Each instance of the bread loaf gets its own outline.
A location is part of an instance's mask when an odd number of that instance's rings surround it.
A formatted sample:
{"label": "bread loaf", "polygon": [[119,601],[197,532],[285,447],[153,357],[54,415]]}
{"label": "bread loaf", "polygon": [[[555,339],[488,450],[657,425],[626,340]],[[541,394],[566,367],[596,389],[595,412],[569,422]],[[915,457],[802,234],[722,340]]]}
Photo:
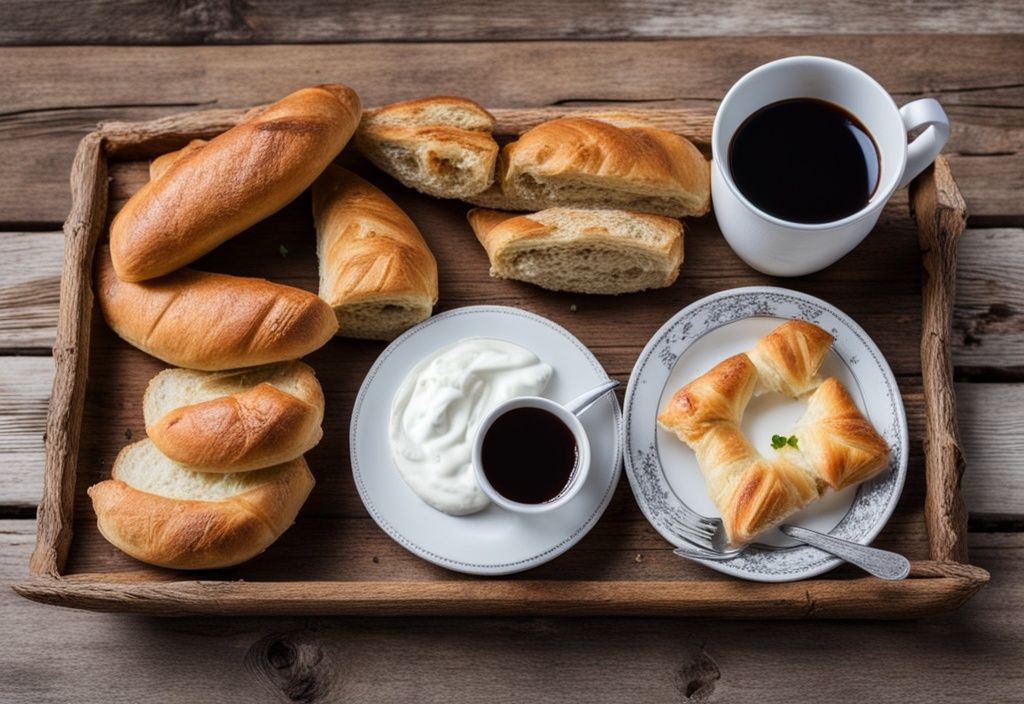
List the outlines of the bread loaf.
{"label": "bread loaf", "polygon": [[477,103],[463,98],[447,96],[436,96],[396,103],[365,111],[354,139],[357,149],[379,168],[409,187],[436,197],[449,198],[463,198],[479,193],[489,187],[493,181],[495,164],[499,148],[492,135],[495,119]]}
{"label": "bread loaf", "polygon": [[161,454],[151,441],[145,440],[125,447],[115,461],[111,479],[100,482],[88,489],[102,535],[115,546],[132,557],[151,564],[176,569],[214,569],[238,564],[263,552],[291,525],[314,485],[314,480],[303,457],[269,468],[248,472],[211,474],[187,471]]}
{"label": "bread loaf", "polygon": [[259,469],[292,460],[314,447],[322,437],[324,397],[313,369],[299,360],[247,369],[218,372],[205,372],[175,368],[163,371],[150,381],[142,401],[147,434],[161,452],[188,470],[204,472],[233,472]]}
{"label": "bread loaf", "polygon": [[239,124],[206,143],[192,143],[184,152],[156,164],[155,177],[132,196],[110,225],[110,246],[114,267],[121,280],[136,282],[161,276],[181,267],[286,205],[307,188],[348,142],[359,121],[361,110],[357,94],[342,85],[323,85],[297,91],[274,104],[252,112]]}
{"label": "bread loaf", "polygon": [[[732,356],[677,391],[658,415],[658,423],[693,449],[711,496],[719,510],[731,543],[738,545],[750,542],[757,534],[777,524],[830,489],[839,490],[871,478],[889,464],[889,446],[864,416],[836,378],[818,381],[817,372],[833,340],[827,332],[806,321],[790,321],[763,338],[750,353]],[[777,391],[795,398],[803,395],[812,387],[806,411],[795,426],[792,442],[776,449],[770,458],[763,457],[749,442],[740,429],[741,416],[754,392]]]}
{"label": "bread loaf", "polygon": [[710,172],[708,162],[694,145],[683,137],[659,128],[642,126],[621,126],[592,118],[567,117],[548,121],[526,132],[502,150],[495,185],[478,195],[466,198],[471,202],[487,207],[510,210],[537,210],[555,206],[572,206],[594,208],[615,208],[678,217],[703,215],[710,208]]}
{"label": "bread loaf", "polygon": [[529,282],[551,290],[601,294],[617,294],[670,286],[676,279],[683,260],[683,226],[678,220],[661,216],[627,211],[551,208],[534,214],[522,215],[477,208],[470,211],[467,217],[478,239],[488,253],[492,276]]}
{"label": "bread loaf", "polygon": [[340,334],[350,337],[390,340],[409,327],[429,317],[438,297],[438,278],[436,261],[415,224],[388,196],[367,181],[340,167],[330,166],[318,180],[313,188],[313,206],[316,229],[320,279],[320,295],[334,310],[340,324]]}
{"label": "bread loaf", "polygon": [[241,277],[183,269],[158,279],[136,283],[123,282],[115,273],[108,253],[102,248],[96,255],[96,296],[104,319],[117,334],[132,345],[172,365],[209,371],[261,365],[299,358],[321,347],[338,331],[337,319],[329,306],[313,293],[261,279]]}

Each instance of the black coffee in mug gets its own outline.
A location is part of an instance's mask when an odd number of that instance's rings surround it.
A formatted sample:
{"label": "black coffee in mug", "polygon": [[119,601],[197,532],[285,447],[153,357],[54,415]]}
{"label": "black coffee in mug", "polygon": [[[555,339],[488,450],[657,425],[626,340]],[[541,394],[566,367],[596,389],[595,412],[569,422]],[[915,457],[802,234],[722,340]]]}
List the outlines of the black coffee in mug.
{"label": "black coffee in mug", "polygon": [[734,134],[729,149],[729,167],[734,181],[743,195],[760,210],[783,220],[805,224],[826,223],[836,221],[858,212],[868,203],[878,185],[880,166],[879,151],[870,133],[855,117],[837,105],[820,99],[798,98],[780,101],[763,107],[747,118]]}

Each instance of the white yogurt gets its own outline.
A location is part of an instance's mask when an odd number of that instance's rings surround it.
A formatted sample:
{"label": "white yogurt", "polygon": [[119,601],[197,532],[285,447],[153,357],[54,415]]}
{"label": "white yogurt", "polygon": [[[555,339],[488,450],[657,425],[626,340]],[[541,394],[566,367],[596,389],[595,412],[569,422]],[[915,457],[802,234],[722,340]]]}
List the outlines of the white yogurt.
{"label": "white yogurt", "polygon": [[419,497],[434,508],[452,515],[465,515],[482,510],[490,502],[477,483],[471,463],[471,452],[476,429],[488,412],[499,404],[514,397],[538,395],[548,385],[553,369],[523,347],[497,339],[473,338],[463,340],[440,350],[416,365],[405,378],[395,395],[391,410],[389,436],[392,457],[404,480]]}

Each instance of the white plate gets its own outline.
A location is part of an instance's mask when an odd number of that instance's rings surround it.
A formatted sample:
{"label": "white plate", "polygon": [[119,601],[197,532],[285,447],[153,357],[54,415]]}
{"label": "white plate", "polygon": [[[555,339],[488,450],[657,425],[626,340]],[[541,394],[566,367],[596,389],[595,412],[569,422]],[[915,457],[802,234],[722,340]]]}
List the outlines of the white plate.
{"label": "white plate", "polygon": [[544,396],[563,403],[609,379],[599,362],[580,341],[560,326],[540,316],[514,308],[498,306],[469,306],[437,315],[407,331],[388,346],[373,365],[361,387],[354,406],[350,428],[351,461],[355,482],[363,503],[377,524],[403,547],[431,562],[459,572],[489,575],[515,573],[540,565],[567,551],[589,531],[607,507],[620,476],[622,461],[621,414],[617,398],[610,393],[580,417],[592,445],[592,465],[585,484],[579,493],[563,507],[544,514],[526,515],[508,512],[492,504],[479,513],[458,517],[447,515],[427,505],[409,489],[391,460],[387,431],[392,397],[410,369],[426,356],[461,339],[476,337],[498,338],[523,346],[555,369]]}
{"label": "white plate", "polygon": [[[751,349],[758,339],[783,321],[798,318],[810,321],[830,332],[837,339],[822,368],[822,376],[836,376],[843,382],[860,408],[889,443],[892,453],[891,466],[872,480],[838,493],[832,493],[785,521],[868,545],[884,526],[897,504],[907,474],[908,436],[904,407],[894,376],[877,347],[857,324],[836,308],[815,297],[783,288],[749,287],[720,292],[695,302],[670,319],[650,340],[635,365],[626,394],[625,411],[626,468],[631,487],[643,513],[660,534],[673,544],[681,545],[665,521],[670,513],[683,520],[690,511],[707,516],[720,516],[710,498],[693,452],[672,434],[657,427],[656,414],[677,389],[727,357]],[[792,581],[818,575],[839,565],[842,561],[812,547],[800,544],[772,530],[737,558],[725,562],[701,561],[708,566],[730,575],[766,582]],[[805,405],[770,393],[750,401],[741,426],[756,448],[767,455],[772,434],[788,435]]]}

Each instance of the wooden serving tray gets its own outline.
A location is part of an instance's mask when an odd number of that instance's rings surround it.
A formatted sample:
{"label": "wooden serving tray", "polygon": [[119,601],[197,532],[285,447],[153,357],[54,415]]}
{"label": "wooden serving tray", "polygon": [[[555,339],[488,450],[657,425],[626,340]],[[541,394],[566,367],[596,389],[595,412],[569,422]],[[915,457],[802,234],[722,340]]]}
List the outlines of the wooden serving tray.
{"label": "wooden serving tray", "polygon": [[[525,284],[489,278],[487,258],[465,221],[466,204],[417,195],[374,169],[348,150],[339,159],[386,190],[417,222],[438,259],[441,297],[436,312],[483,302],[517,306],[548,317],[568,328],[593,350],[612,377],[625,381],[641,348],[666,319],[697,298],[730,287],[765,284],[792,286],[829,301],[856,319],[878,344],[898,377],[912,437],[909,475],[899,507],[875,544],[904,553],[914,563],[910,579],[887,583],[845,566],[816,579],[783,585],[739,581],[678,557],[642,516],[623,477],[605,516],[585,539],[563,556],[527,573],[501,578],[471,577],[447,571],[409,554],[376,526],[360,502],[349,468],[347,441],[351,408],[363,377],[385,344],[336,338],[307,359],[320,376],[327,400],[324,441],[307,456],[318,483],[294,526],[262,556],[229,570],[189,573],[151,567],[122,554],[99,535],[86,488],[108,476],[115,454],[127,443],[145,436],[140,402],[146,384],[164,365],[118,339],[98,316],[91,291],[93,254],[110,218],[146,179],[147,160],[198,137],[211,137],[237,123],[244,110],[221,110],[180,115],[145,123],[106,123],[82,140],[72,170],[73,205],[67,224],[59,325],[54,352],[56,372],[47,425],[45,480],[30,578],[14,587],[20,595],[42,602],[87,609],[165,614],[646,614],[745,617],[916,617],[957,607],[988,581],[988,573],[967,563],[965,510],[959,490],[963,464],[957,433],[949,344],[957,243],[965,222],[965,206],[943,158],[910,187],[916,225],[902,191],[887,208],[876,230],[859,248],[826,271],[794,280],[771,279],[748,268],[728,248],[712,216],[687,222],[686,258],[679,281],[668,289],[615,297],[553,293]],[[199,261],[197,268],[266,278],[316,291],[317,269],[309,193]],[[707,153],[713,116],[710,111],[674,110],[633,111],[641,118],[689,137]],[[497,109],[499,139],[506,139],[540,122],[570,112],[562,109]]]}

